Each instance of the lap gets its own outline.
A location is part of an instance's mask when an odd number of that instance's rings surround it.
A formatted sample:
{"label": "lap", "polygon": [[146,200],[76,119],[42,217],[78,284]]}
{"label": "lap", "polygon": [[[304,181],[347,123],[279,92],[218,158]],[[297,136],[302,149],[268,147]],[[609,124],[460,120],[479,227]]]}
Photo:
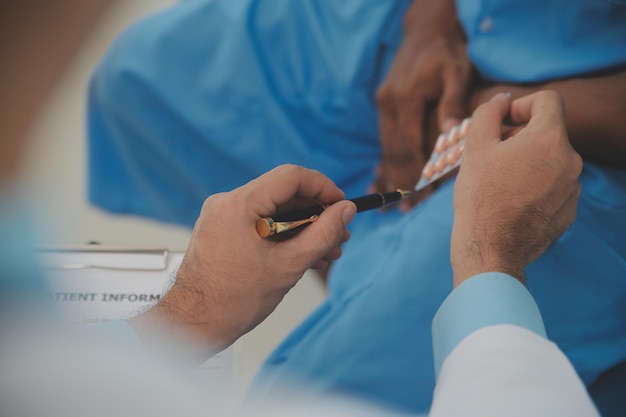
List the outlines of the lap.
{"label": "lap", "polygon": [[211,194],[232,189],[283,163],[292,163],[319,170],[329,176],[351,197],[362,194],[373,177],[373,169],[379,157],[374,93],[401,37],[400,20],[408,1],[376,2],[351,1],[327,2],[320,8],[316,2],[232,0],[205,0],[183,2],[134,25],[116,41],[94,75],[89,94],[89,179],[90,201],[112,212],[137,214],[192,226],[204,198]]}
{"label": "lap", "polygon": [[[353,240],[331,273],[329,300],[270,356],[253,389],[259,392],[271,391],[276,381],[286,377],[300,377],[310,381],[309,389],[321,392],[337,390],[355,393],[393,407],[413,411],[424,411],[430,404],[434,381],[430,327],[432,318],[440,304],[451,289],[452,275],[449,259],[449,240],[452,223],[452,182],[443,186],[431,197],[407,215],[389,220],[374,228],[368,228],[367,222],[361,222],[354,231]],[[626,239],[614,231],[626,227],[626,174],[587,165],[581,179],[583,188],[577,221],[545,254],[526,269],[528,286],[542,312],[549,337],[563,349],[585,382],[590,385],[600,373],[626,358],[626,315],[623,307],[626,296]]]}

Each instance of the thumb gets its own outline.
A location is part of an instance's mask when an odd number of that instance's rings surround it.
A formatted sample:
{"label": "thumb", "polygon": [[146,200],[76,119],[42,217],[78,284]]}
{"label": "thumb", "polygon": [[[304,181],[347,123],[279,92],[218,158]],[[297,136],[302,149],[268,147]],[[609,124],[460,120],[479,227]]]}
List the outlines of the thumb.
{"label": "thumb", "polygon": [[510,111],[511,101],[510,94],[506,93],[499,93],[489,101],[479,106],[475,111],[472,118],[472,124],[469,131],[464,153],[471,153],[491,144],[500,142],[502,135],[502,124],[504,119]]}
{"label": "thumb", "polygon": [[329,207],[320,215],[319,220],[309,226],[291,240],[293,251],[295,255],[310,267],[332,250],[340,245],[346,232],[346,228],[356,213],[356,205],[350,201],[344,200],[333,204]]}
{"label": "thumb", "polygon": [[437,110],[438,123],[441,132],[447,132],[456,125],[460,124],[465,115],[466,103],[466,92],[465,85],[455,72],[447,70],[444,74],[444,85],[443,92]]}

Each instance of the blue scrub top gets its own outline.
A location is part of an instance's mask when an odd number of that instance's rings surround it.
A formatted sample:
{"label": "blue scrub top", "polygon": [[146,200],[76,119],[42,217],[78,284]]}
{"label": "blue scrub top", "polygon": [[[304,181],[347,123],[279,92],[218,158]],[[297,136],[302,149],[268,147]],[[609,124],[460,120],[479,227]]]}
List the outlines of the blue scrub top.
{"label": "blue scrub top", "polygon": [[[401,19],[410,1],[380,1],[304,2],[288,0],[195,0],[183,2],[138,22],[117,40],[93,76],[89,100],[89,195],[92,202],[112,212],[136,214],[192,226],[205,197],[240,185],[279,164],[288,162],[315,168],[328,175],[351,196],[363,195],[380,157],[374,95],[401,41]],[[328,299],[270,356],[255,385],[256,396],[279,388],[281,379],[299,375],[309,381],[311,391],[344,391],[358,394],[400,410],[425,411],[430,404],[434,378],[430,325],[437,308],[451,290],[452,276],[449,261],[453,182],[449,182],[408,214],[370,212],[357,215],[352,227],[352,238],[330,276]],[[582,188],[578,217],[571,229],[526,270],[528,286],[543,315],[548,336],[564,350],[587,385],[610,366],[626,359],[626,221],[626,172],[586,164],[581,178]],[[626,8],[622,1],[594,0],[466,1],[458,1],[459,16],[468,35],[470,55],[481,74],[500,81],[526,82],[579,74],[626,64]]]}
{"label": "blue scrub top", "polygon": [[468,38],[468,55],[483,76],[496,81],[527,83],[579,75],[622,66],[626,63],[626,0],[570,0],[566,1],[526,0],[485,0],[479,1],[457,0],[457,13]]}

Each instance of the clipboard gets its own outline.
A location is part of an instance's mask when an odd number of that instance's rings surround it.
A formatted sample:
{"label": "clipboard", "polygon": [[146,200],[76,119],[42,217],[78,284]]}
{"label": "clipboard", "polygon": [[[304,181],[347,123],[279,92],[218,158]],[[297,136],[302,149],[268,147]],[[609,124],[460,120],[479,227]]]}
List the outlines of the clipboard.
{"label": "clipboard", "polygon": [[167,271],[169,262],[169,252],[167,248],[147,247],[125,247],[103,246],[98,243],[93,242],[80,246],[53,246],[40,248],[39,252],[45,269],[60,270],[97,269],[116,271]]}
{"label": "clipboard", "polygon": [[[175,275],[185,253],[171,252],[165,247],[130,247],[108,246],[92,242],[85,245],[41,247],[38,251],[38,260],[45,274],[51,300],[64,321],[86,325],[91,325],[110,320],[128,318],[148,308],[159,301],[161,297],[175,281]],[[210,358],[194,372],[196,381],[214,392],[221,392],[224,400],[232,397],[235,388],[234,351],[231,347]]]}
{"label": "clipboard", "polygon": [[184,253],[172,253],[163,247],[116,247],[91,243],[86,245],[42,247],[38,252],[40,265],[44,269],[51,299],[59,309],[64,319],[70,322],[88,324],[115,319],[124,319],[148,308],[160,300],[161,296],[170,288],[174,281],[176,272],[183,258]]}

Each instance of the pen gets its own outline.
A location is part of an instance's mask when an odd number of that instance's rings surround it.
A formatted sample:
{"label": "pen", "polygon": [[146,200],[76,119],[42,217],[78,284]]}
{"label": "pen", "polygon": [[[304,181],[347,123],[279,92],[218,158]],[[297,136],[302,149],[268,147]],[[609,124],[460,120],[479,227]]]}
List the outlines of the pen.
{"label": "pen", "polygon": [[[280,233],[295,229],[304,225],[317,221],[320,214],[329,206],[322,204],[315,206],[278,216],[274,218],[268,217],[258,219],[256,223],[256,230],[261,237],[268,237]],[[385,193],[376,193],[352,199],[349,199],[357,206],[357,213],[382,207],[385,205],[399,201],[411,195],[411,191],[401,190]]]}

